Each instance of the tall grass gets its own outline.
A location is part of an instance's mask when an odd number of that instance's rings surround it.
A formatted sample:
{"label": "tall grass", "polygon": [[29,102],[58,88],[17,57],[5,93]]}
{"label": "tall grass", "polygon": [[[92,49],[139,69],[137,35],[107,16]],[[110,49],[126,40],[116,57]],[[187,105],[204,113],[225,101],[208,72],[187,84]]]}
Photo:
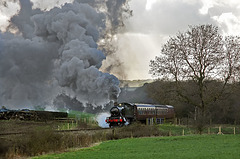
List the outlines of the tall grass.
{"label": "tall grass", "polygon": [[34,156],[52,152],[63,151],[70,148],[79,147],[86,147],[91,145],[91,144],[108,140],[127,138],[133,137],[156,136],[162,135],[159,130],[157,126],[150,126],[142,125],[137,123],[127,127],[111,129],[110,131],[104,131],[88,133],[61,133],[57,132],[50,128],[44,128],[46,129],[41,128],[34,130],[22,136],[15,136],[12,140],[12,145],[8,149],[5,155],[8,158],[14,158],[17,156]]}
{"label": "tall grass", "polygon": [[133,137],[143,137],[158,136],[162,136],[167,134],[163,134],[159,129],[158,126],[154,125],[145,125],[138,123],[134,123],[128,126],[124,127],[123,127],[112,129],[112,133],[111,136],[107,137],[110,139],[119,139]]}
{"label": "tall grass", "polygon": [[33,156],[40,155],[48,153],[59,152],[66,150],[70,148],[79,147],[85,147],[89,146],[94,143],[101,141],[105,141],[106,140],[106,136],[103,132],[90,134],[82,133],[62,133],[56,132],[53,130],[49,128],[50,129],[41,129],[33,131],[27,134],[25,134],[21,136],[15,136],[15,137],[11,139],[13,140],[12,145],[8,147],[1,147],[1,143],[0,146],[0,151],[4,148],[5,154],[4,153],[5,158],[11,158],[15,159],[18,156],[26,157],[27,156]]}

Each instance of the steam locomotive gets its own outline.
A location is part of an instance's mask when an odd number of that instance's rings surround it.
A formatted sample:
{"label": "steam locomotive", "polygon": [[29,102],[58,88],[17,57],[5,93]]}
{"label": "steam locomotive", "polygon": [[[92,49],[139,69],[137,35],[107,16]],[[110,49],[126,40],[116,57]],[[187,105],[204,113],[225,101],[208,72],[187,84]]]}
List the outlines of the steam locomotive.
{"label": "steam locomotive", "polygon": [[164,122],[165,120],[169,120],[173,119],[175,115],[174,111],[174,107],[169,105],[160,105],[144,104],[140,104],[122,103],[118,103],[120,104],[115,104],[110,110],[111,116],[106,118],[105,122],[109,124],[109,127],[122,126],[129,124],[133,122],[138,121],[142,123],[151,123],[156,122],[154,123],[160,124]]}

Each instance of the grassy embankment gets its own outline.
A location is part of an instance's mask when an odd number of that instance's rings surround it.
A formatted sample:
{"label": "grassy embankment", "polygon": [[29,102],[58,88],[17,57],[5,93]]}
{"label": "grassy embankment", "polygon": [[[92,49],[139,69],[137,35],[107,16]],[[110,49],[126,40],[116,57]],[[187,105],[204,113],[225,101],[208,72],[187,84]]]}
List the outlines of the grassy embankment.
{"label": "grassy embankment", "polygon": [[125,158],[127,159],[132,158],[145,159],[147,158],[156,159],[160,158],[165,159],[186,159],[191,158],[198,159],[213,158],[224,159],[228,158],[235,159],[239,158],[240,154],[240,135],[195,135],[191,136],[183,136],[165,137],[143,138],[132,138],[117,140],[107,141],[97,146],[89,148],[81,149],[77,151],[63,153],[61,154],[55,154],[38,157],[34,157],[34,159],[49,159],[53,158],[64,159],[74,159],[78,158],[91,159],[110,159],[108,158],[114,159]]}
{"label": "grassy embankment", "polygon": [[[16,156],[32,156],[44,153],[59,151],[74,147],[88,146],[94,142],[99,142],[92,139],[93,138],[101,138],[101,136],[97,134],[94,136],[90,136],[86,134],[71,134],[57,133],[56,130],[79,129],[97,127],[97,123],[93,120],[95,115],[91,114],[84,113],[76,111],[71,111],[69,115],[69,119],[61,120],[49,121],[45,120],[39,121],[31,121],[9,120],[0,120],[0,134],[6,134],[0,136],[0,158],[4,157],[9,158],[16,158]],[[25,134],[13,135],[5,135],[8,134],[12,134],[15,133],[23,133]]]}
{"label": "grassy embankment", "polygon": [[96,127],[98,126],[95,120],[95,114],[86,113],[78,111],[75,111],[71,110],[70,112],[69,110],[68,116],[69,120],[62,123],[58,128],[60,130],[72,129],[81,128],[85,128],[90,126],[92,127]]}

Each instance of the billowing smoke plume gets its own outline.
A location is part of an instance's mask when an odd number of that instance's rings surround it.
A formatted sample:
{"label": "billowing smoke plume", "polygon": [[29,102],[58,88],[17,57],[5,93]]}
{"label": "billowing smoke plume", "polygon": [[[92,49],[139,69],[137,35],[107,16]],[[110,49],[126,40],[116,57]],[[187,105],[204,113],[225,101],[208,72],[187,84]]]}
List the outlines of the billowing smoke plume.
{"label": "billowing smoke plume", "polygon": [[[54,8],[48,11],[43,11],[39,9],[32,9],[33,4],[28,0],[20,0],[21,9],[18,14],[11,18],[11,24],[8,28],[8,31],[0,34],[0,104],[13,108],[29,107],[39,105],[52,104],[54,98],[63,92],[74,98],[82,103],[86,103],[94,105],[103,105],[111,101],[116,99],[120,91],[118,87],[119,83],[118,79],[114,76],[108,73],[102,73],[99,69],[102,65],[102,61],[106,58],[104,53],[98,48],[98,42],[102,40],[109,31],[109,27],[113,28],[120,24],[120,20],[116,19],[118,14],[114,14],[105,8],[110,8],[112,2],[108,1],[92,1],[85,3],[88,1],[75,1],[72,3],[67,3],[60,8]],[[116,0],[115,7],[120,8],[125,3],[120,3]],[[113,14],[112,19],[108,18]]]}
{"label": "billowing smoke plume", "polygon": [[128,0],[118,0],[116,1],[112,0],[108,0],[106,4],[108,13],[108,21],[107,34],[105,34],[104,40],[102,40],[100,44],[100,48],[104,51],[107,56],[107,60],[103,62],[103,66],[101,69],[107,72],[109,72],[113,73],[119,77],[124,79],[126,76],[126,71],[123,64],[124,62],[118,57],[120,56],[115,53],[117,52],[119,43],[118,42],[118,34],[124,32],[124,21],[129,18],[132,14],[132,10],[130,8],[128,4]]}
{"label": "billowing smoke plume", "polygon": [[78,0],[79,2],[86,3],[97,9],[99,11],[103,12],[106,16],[106,26],[103,37],[98,43],[100,48],[106,56],[107,60],[103,62],[103,66],[100,68],[105,72],[109,72],[113,73],[119,77],[126,77],[125,70],[122,64],[124,63],[119,57],[116,53],[118,49],[118,41],[117,34],[124,32],[124,21],[130,17],[132,16],[132,11],[129,6],[128,0]]}

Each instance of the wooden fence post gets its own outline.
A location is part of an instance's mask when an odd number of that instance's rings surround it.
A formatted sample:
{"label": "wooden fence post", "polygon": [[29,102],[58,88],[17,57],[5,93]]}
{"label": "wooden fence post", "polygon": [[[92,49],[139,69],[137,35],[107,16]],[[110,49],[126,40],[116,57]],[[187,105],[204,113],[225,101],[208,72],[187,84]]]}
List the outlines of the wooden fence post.
{"label": "wooden fence post", "polygon": [[106,137],[106,131],[104,131],[104,141],[107,140]]}
{"label": "wooden fence post", "polygon": [[236,130],[234,126],[234,136],[236,134]]}
{"label": "wooden fence post", "polygon": [[219,132],[216,134],[220,135],[224,135],[223,134],[221,130],[221,126],[219,126]]}
{"label": "wooden fence post", "polygon": [[115,127],[112,131],[114,137],[115,139],[116,132]]}
{"label": "wooden fence post", "polygon": [[177,124],[178,119],[176,117],[174,120],[174,125],[178,125]]}
{"label": "wooden fence post", "polygon": [[169,131],[169,136],[172,136],[171,129]]}
{"label": "wooden fence post", "polygon": [[183,136],[184,136],[184,132],[185,133],[183,128],[182,135]]}

